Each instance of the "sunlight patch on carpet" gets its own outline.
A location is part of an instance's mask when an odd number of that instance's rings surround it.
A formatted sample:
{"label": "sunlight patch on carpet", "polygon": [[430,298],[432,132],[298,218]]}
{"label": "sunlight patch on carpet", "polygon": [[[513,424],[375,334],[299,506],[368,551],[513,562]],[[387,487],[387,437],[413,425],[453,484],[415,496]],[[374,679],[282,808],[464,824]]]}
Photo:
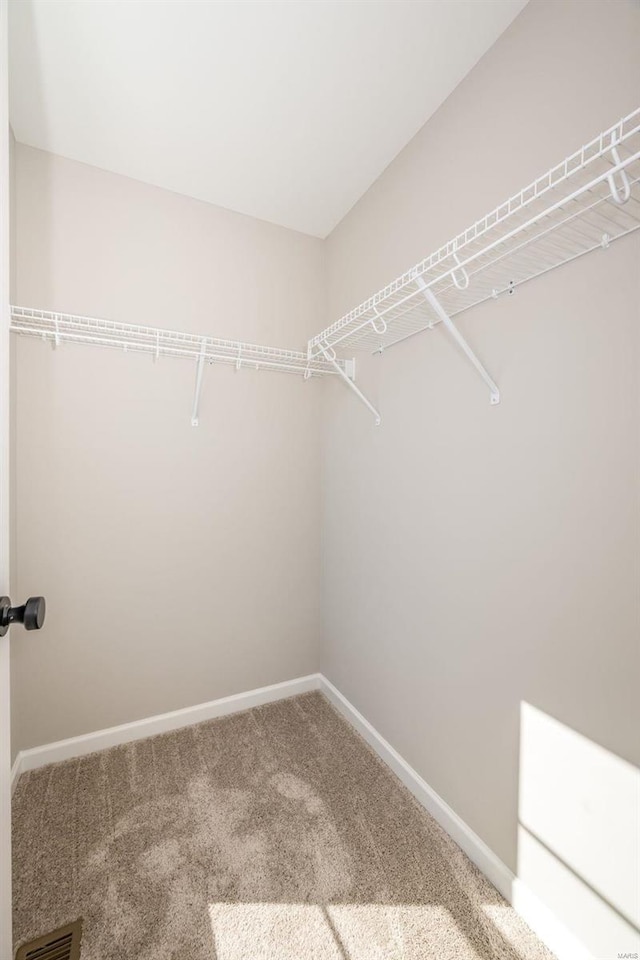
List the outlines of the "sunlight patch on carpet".
{"label": "sunlight patch on carpet", "polygon": [[317,905],[276,903],[213,903],[208,906],[217,957],[221,960],[273,960],[300,960],[307,957],[317,960],[347,960],[335,938],[321,907]]}
{"label": "sunlight patch on carpet", "polygon": [[208,906],[217,957],[221,960],[299,960],[413,960],[457,960],[461,957],[481,959],[445,907],[437,904],[410,905],[398,904],[332,904],[325,907],[313,904],[262,903],[213,903]]}

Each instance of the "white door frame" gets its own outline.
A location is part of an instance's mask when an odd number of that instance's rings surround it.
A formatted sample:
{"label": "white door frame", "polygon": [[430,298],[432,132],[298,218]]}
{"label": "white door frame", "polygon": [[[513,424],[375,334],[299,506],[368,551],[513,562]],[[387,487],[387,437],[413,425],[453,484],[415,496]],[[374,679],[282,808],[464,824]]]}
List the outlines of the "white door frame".
{"label": "white door frame", "polygon": [[[10,428],[9,341],[10,232],[9,151],[8,76],[8,0],[0,0],[0,595],[9,595],[10,581],[9,432]],[[10,728],[10,641],[8,632],[0,641],[0,955],[3,959],[12,957],[11,890],[11,751]]]}

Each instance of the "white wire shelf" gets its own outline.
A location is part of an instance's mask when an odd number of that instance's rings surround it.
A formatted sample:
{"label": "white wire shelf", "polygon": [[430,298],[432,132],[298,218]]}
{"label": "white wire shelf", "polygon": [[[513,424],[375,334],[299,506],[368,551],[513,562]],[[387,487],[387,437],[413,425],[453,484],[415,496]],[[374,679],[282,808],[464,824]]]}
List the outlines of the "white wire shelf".
{"label": "white wire shelf", "polygon": [[[107,320],[17,306],[11,306],[11,331],[19,335],[42,338],[56,345],[64,342],[86,344],[148,354],[154,357],[172,357],[235,365],[239,369],[247,368],[271,370],[295,374],[306,378],[337,374],[334,364],[324,359],[310,358],[303,352],[143,326],[125,324]],[[339,368],[351,375],[348,361],[338,361]]]}
{"label": "white wire shelf", "polygon": [[336,349],[369,348],[375,352],[388,348],[444,320],[438,305],[450,319],[483,302],[514,291],[519,285],[640,229],[640,108],[604,132],[418,264],[311,339],[308,344],[309,357],[336,357]]}
{"label": "white wire shelf", "polygon": [[336,351],[354,347],[381,351],[442,322],[489,389],[492,404],[500,403],[499,388],[451,319],[476,305],[514,291],[519,285],[597,249],[604,248],[640,228],[640,108],[614,125],[309,341],[306,353],[259,345],[18,306],[11,307],[11,330],[17,334],[43,338],[54,343],[73,342],[135,351],[160,356],[191,358],[197,362],[192,424],[197,426],[204,363],[218,363],[297,374],[305,378],[336,374],[374,415],[377,425],[382,421],[379,412],[355,384],[355,360],[340,359]]}

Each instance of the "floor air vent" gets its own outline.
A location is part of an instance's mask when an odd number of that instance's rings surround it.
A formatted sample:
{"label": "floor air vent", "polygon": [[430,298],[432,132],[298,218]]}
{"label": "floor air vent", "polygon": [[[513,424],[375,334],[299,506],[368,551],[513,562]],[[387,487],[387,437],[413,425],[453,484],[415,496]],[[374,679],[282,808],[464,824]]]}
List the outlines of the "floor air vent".
{"label": "floor air vent", "polygon": [[80,960],[80,945],[82,930],[82,920],[78,920],[73,923],[58,929],[46,935],[24,945],[17,951],[15,960]]}

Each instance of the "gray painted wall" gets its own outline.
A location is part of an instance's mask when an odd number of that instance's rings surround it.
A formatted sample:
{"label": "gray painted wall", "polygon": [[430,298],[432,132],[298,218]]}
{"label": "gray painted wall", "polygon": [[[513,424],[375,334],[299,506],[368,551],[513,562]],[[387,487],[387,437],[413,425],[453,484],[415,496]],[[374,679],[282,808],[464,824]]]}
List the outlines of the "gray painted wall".
{"label": "gray painted wall", "polygon": [[[458,324],[501,387],[501,404],[491,407],[487,390],[440,326],[378,356],[359,359],[359,383],[384,416],[379,429],[366,409],[331,382],[326,389],[323,460],[323,672],[512,870],[517,867],[521,703],[528,703],[629,762],[640,760],[638,556],[639,545],[639,239],[638,235],[521,287],[515,295],[469,311]],[[617,3],[533,0],[327,240],[329,316],[336,319],[639,104],[640,84],[640,3],[624,0]]]}
{"label": "gray painted wall", "polygon": [[[195,364],[64,344],[57,351],[41,341],[18,338],[15,371],[17,442],[14,448],[16,537],[13,586],[17,597],[43,593],[49,605],[43,632],[15,635],[12,647],[13,741],[18,750],[310,673],[318,668],[320,569],[320,503],[319,382],[285,375],[214,366],[205,368],[199,428],[190,427]],[[16,303],[301,349],[323,320],[323,242],[18,144],[16,150]]]}

